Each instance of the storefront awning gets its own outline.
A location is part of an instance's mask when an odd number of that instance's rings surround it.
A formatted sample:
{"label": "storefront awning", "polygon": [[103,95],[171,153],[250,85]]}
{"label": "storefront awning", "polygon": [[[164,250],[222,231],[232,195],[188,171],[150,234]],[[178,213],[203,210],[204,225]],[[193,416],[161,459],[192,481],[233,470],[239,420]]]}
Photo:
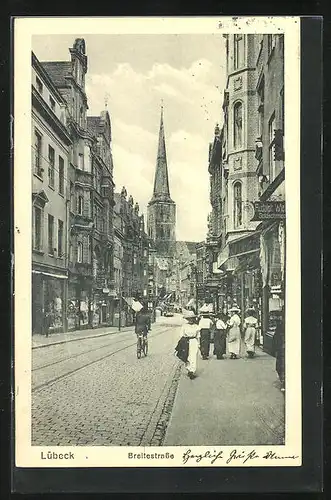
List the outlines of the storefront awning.
{"label": "storefront awning", "polygon": [[193,307],[195,306],[195,299],[193,298],[192,297],[186,305],[186,308]]}
{"label": "storefront awning", "polygon": [[47,276],[56,278],[61,279],[68,279],[68,276],[64,275],[50,273],[38,271],[36,270],[32,270],[33,275],[34,274],[37,274]]}

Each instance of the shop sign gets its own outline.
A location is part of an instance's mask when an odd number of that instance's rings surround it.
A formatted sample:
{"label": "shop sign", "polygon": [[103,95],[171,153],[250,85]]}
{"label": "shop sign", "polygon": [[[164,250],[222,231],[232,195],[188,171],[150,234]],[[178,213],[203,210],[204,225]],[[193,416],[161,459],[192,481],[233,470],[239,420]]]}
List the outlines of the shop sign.
{"label": "shop sign", "polygon": [[271,201],[263,202],[259,201],[253,203],[254,207],[254,215],[251,221],[259,221],[270,220],[285,219],[286,215],[285,210],[285,201]]}

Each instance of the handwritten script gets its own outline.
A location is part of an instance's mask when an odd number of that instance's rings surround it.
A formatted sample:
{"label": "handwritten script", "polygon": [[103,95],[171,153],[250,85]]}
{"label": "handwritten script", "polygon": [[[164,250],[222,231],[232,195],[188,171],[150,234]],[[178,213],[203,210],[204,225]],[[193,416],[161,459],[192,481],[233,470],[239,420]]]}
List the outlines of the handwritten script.
{"label": "handwritten script", "polygon": [[222,462],[226,464],[245,464],[248,462],[254,462],[255,459],[261,458],[268,461],[274,460],[297,459],[298,455],[291,455],[285,456],[279,455],[271,450],[261,455],[258,454],[255,449],[248,451],[242,451],[235,449],[225,453],[223,450],[218,451],[216,450],[208,450],[204,453],[199,454],[193,453],[191,449],[189,449],[183,453],[183,464],[192,463],[202,463],[205,465],[211,465],[217,462],[221,463]]}

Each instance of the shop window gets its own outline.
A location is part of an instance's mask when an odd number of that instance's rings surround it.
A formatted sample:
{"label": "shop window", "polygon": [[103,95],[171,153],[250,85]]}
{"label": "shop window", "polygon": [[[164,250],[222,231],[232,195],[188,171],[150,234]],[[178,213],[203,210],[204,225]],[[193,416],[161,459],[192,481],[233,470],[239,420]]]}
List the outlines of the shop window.
{"label": "shop window", "polygon": [[83,246],[82,242],[78,242],[77,245],[77,261],[78,263],[82,263],[83,261]]}
{"label": "shop window", "polygon": [[284,114],[284,87],[283,87],[280,93],[280,123],[281,129],[284,135],[284,119],[285,115]]}
{"label": "shop window", "polygon": [[43,210],[41,207],[35,206],[33,208],[33,248],[38,251],[42,251],[43,239],[42,241],[43,225]]}
{"label": "shop window", "polygon": [[236,34],[238,35],[234,35],[234,70],[235,70],[243,66],[244,58],[244,36],[241,34]]}
{"label": "shop window", "polygon": [[53,100],[52,96],[49,96],[49,100],[50,106],[53,112],[55,112],[56,107],[56,103],[54,99]]}
{"label": "shop window", "polygon": [[48,164],[49,162],[48,169],[48,178],[49,186],[53,188],[54,188],[55,182],[55,152],[53,148],[49,145],[48,150]]}
{"label": "shop window", "polygon": [[62,195],[64,195],[64,160],[60,155],[59,157],[59,193]]}
{"label": "shop window", "polygon": [[48,251],[49,255],[54,255],[54,218],[52,215],[48,214]]}
{"label": "shop window", "polygon": [[236,182],[233,187],[234,191],[234,226],[235,228],[239,227],[242,223],[242,185],[240,182]]}
{"label": "shop window", "polygon": [[242,109],[243,107],[241,102],[237,102],[234,106],[234,113],[233,111],[234,119],[234,147],[237,148],[242,146],[242,136],[243,116],[243,111]]}
{"label": "shop window", "polygon": [[35,133],[34,156],[34,173],[38,176],[42,178],[43,174],[42,161],[42,135],[36,130],[35,129]]}
{"label": "shop window", "polygon": [[64,223],[59,218],[58,223],[58,258],[63,258],[63,245],[64,227]]}
{"label": "shop window", "polygon": [[42,94],[43,92],[43,83],[41,81],[37,76],[36,78],[36,86],[39,93]]}

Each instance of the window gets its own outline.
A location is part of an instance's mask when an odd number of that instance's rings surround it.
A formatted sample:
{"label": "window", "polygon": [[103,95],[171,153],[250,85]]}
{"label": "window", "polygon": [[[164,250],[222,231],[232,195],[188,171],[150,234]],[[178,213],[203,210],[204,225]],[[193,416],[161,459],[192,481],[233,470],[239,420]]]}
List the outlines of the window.
{"label": "window", "polygon": [[84,170],[84,155],[81,153],[79,153],[78,158],[78,167],[80,170]]}
{"label": "window", "polygon": [[268,55],[270,56],[272,52],[275,47],[276,39],[276,35],[267,35],[268,47]]}
{"label": "window", "polygon": [[69,248],[69,262],[72,262],[73,258],[73,254],[72,252],[73,246],[71,242],[70,241]]}
{"label": "window", "polygon": [[56,106],[55,100],[51,97],[53,96],[49,96],[50,108],[51,106],[52,111],[56,112],[55,111],[55,104]]}
{"label": "window", "polygon": [[242,146],[242,125],[243,121],[242,112],[242,103],[238,102],[234,105],[234,147],[237,148]]}
{"label": "window", "polygon": [[235,228],[241,225],[242,223],[242,186],[240,182],[236,182],[234,185],[234,226]]}
{"label": "window", "polygon": [[134,252],[133,260],[133,264],[136,265],[137,261],[136,255]]}
{"label": "window", "polygon": [[49,255],[54,255],[54,218],[53,216],[49,214],[48,217],[48,251]]}
{"label": "window", "polygon": [[64,223],[59,218],[58,223],[58,258],[62,258],[63,256],[63,245],[64,227]]}
{"label": "window", "polygon": [[34,155],[34,173],[40,177],[42,177],[43,173],[43,170],[41,166],[42,164],[42,137],[40,133],[35,130],[35,134]]}
{"label": "window", "polygon": [[77,245],[77,261],[78,263],[82,263],[83,261],[83,246],[82,242],[78,242]]}
{"label": "window", "polygon": [[101,171],[98,167],[96,167],[95,172],[95,187],[97,192],[100,192],[101,190],[101,180],[102,176]]}
{"label": "window", "polygon": [[42,251],[42,243],[43,215],[43,211],[41,207],[35,206],[33,208],[33,248],[38,251]]}
{"label": "window", "polygon": [[273,113],[269,121],[268,131],[269,135],[269,173],[270,181],[272,181],[275,177],[275,165],[274,150],[275,128],[275,113]]}
{"label": "window", "polygon": [[83,215],[83,207],[84,203],[83,196],[79,195],[78,198],[78,204],[77,211],[79,215]]}
{"label": "window", "polygon": [[234,68],[235,70],[239,68],[243,65],[244,57],[244,39],[242,34],[237,34],[239,35],[234,35]]}
{"label": "window", "polygon": [[144,257],[147,257],[147,249],[144,249]]}
{"label": "window", "polygon": [[84,127],[84,109],[85,108],[81,107],[80,108],[79,123],[81,127]]}
{"label": "window", "polygon": [[62,195],[64,195],[64,160],[60,155],[59,157],[59,193]]}
{"label": "window", "polygon": [[73,214],[75,211],[75,197],[74,188],[74,184],[71,180],[70,182],[70,210]]}
{"label": "window", "polygon": [[145,277],[147,274],[147,272],[145,268],[143,274]]}
{"label": "window", "polygon": [[88,238],[88,262],[91,263],[92,261],[92,239],[90,235]]}
{"label": "window", "polygon": [[55,153],[54,149],[50,146],[49,145],[48,152],[48,164],[49,162],[48,169],[48,176],[49,186],[53,188],[54,188],[55,180]]}
{"label": "window", "polygon": [[263,131],[264,111],[264,86],[265,88],[264,78],[262,78],[258,90],[258,136],[262,138],[261,139],[262,141]]}
{"label": "window", "polygon": [[43,85],[41,81],[37,76],[36,78],[36,84],[38,92],[41,94],[43,93]]}

